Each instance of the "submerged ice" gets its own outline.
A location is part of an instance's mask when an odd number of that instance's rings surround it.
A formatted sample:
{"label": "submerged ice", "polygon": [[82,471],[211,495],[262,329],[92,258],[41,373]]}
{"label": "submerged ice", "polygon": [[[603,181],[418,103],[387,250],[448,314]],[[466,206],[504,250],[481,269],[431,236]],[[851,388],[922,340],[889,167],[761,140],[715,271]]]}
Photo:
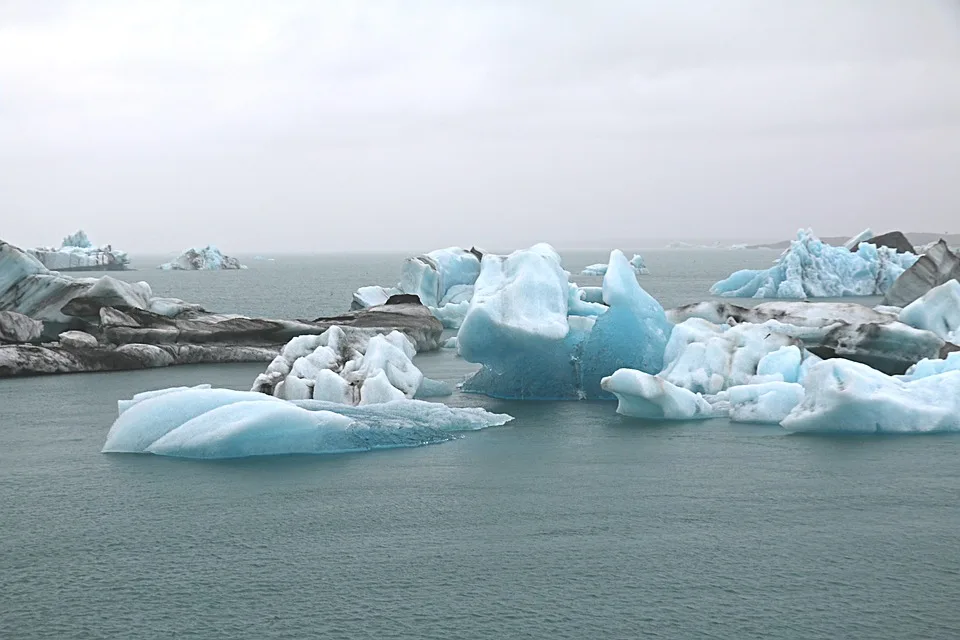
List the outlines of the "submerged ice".
{"label": "submerged ice", "polygon": [[196,459],[213,459],[292,454],[322,454],[365,451],[384,448],[419,446],[449,440],[459,432],[506,424],[512,417],[475,408],[465,409],[416,400],[395,400],[384,404],[358,407],[314,400],[290,402],[260,393],[206,388],[181,388],[141,394],[120,408],[121,413],[110,429],[103,449],[104,453],[142,453]]}

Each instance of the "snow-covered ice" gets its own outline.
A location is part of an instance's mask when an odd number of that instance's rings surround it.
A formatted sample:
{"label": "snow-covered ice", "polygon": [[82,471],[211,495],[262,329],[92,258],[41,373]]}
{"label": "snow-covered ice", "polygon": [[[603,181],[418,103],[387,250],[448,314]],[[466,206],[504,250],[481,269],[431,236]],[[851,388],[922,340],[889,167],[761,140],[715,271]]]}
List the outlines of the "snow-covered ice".
{"label": "snow-covered ice", "polygon": [[418,446],[450,440],[459,432],[501,425],[512,419],[509,415],[490,413],[478,408],[452,408],[441,404],[414,400],[396,400],[383,404],[358,407],[314,400],[288,402],[261,393],[203,388],[182,388],[139,394],[137,402],[121,407],[121,413],[110,429],[103,449],[104,453],[143,453],[197,459],[214,459],[269,455],[345,453],[387,448]]}
{"label": "snow-covered ice", "polygon": [[863,243],[854,251],[825,244],[809,230],[800,230],[797,237],[770,268],[763,270],[741,270],[712,286],[711,294],[729,297],[758,298],[804,298],[883,295],[900,275],[917,261],[918,256],[910,253],[897,253],[895,249]]}
{"label": "snow-covered ice", "polygon": [[889,376],[862,364],[840,359],[830,359],[812,366],[803,382],[804,398],[782,421],[781,426],[791,432],[918,433],[960,430],[960,369],[910,380]]}
{"label": "snow-covered ice", "polygon": [[238,259],[224,255],[218,248],[212,245],[201,248],[190,248],[181,253],[177,258],[158,267],[163,270],[237,270],[246,268]]}

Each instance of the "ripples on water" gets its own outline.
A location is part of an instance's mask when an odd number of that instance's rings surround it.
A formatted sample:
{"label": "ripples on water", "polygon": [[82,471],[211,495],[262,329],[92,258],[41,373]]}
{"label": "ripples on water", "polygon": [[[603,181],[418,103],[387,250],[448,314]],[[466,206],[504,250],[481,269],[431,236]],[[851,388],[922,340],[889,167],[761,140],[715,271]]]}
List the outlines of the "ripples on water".
{"label": "ripples on water", "polygon": [[[262,365],[227,365],[0,381],[0,638],[636,638],[960,638],[960,560],[956,551],[960,488],[956,436],[807,438],[786,435],[774,427],[711,422],[650,424],[615,415],[612,403],[516,403],[458,394],[450,403],[512,413],[516,421],[437,446],[351,455],[200,462],[98,453],[120,399],[144,389],[203,382],[246,389]],[[357,285],[395,282],[401,256],[279,257],[276,263],[249,262],[250,271],[223,273],[136,272],[123,277],[149,280],[157,293],[202,302],[214,310],[309,318],[343,311]],[[774,252],[643,252],[653,273],[640,282],[668,306],[702,299],[710,284],[736,268],[766,266]],[[448,352],[417,357],[426,374],[455,381],[471,368]],[[601,251],[565,255],[571,272],[604,258]],[[576,276],[585,285],[601,280]]]}

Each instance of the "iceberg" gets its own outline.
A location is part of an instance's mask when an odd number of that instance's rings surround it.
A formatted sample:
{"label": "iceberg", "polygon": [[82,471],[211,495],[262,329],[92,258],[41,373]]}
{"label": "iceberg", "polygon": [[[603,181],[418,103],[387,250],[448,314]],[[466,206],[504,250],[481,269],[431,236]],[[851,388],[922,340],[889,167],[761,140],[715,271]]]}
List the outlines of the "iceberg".
{"label": "iceberg", "polygon": [[780,423],[789,432],[896,433],[922,433],[960,430],[960,371],[954,370],[910,380],[904,380],[890,376],[862,364],[840,359],[824,360],[811,367],[803,383],[804,398]]}
{"label": "iceberg", "polygon": [[89,239],[84,231],[81,230],[64,238],[59,248],[49,247],[41,247],[27,250],[27,253],[34,257],[44,266],[49,269],[61,271],[87,271],[124,270],[129,268],[129,257],[127,253],[122,251],[113,249],[111,245],[106,245],[102,247],[95,247]]}
{"label": "iceberg", "polygon": [[638,418],[664,420],[695,420],[715,417],[711,405],[699,394],[677,386],[659,377],[635,370],[627,369],[619,369],[610,376],[602,378],[601,385],[604,390],[615,395],[618,400],[617,413]]}
{"label": "iceberg", "polygon": [[942,239],[934,245],[897,279],[886,293],[884,304],[902,307],[906,306],[932,289],[947,282],[960,279],[960,257],[952,251]]}
{"label": "iceberg", "polygon": [[417,354],[414,345],[406,336],[399,332],[372,335],[362,330],[334,325],[319,335],[304,335],[291,339],[263,374],[258,375],[251,390],[288,400],[302,400],[311,399],[351,405],[364,405],[414,398],[423,387],[428,390],[427,395],[434,396],[443,391],[441,383],[427,380],[411,360]]}
{"label": "iceberg", "polygon": [[368,286],[359,288],[353,295],[351,309],[362,309],[384,303],[394,295],[415,295],[445,327],[455,329],[460,327],[473,294],[473,286],[480,272],[480,261],[483,253],[475,248],[468,250],[457,246],[432,251],[422,255],[405,259],[401,269],[401,281],[396,287]]}
{"label": "iceberg", "polygon": [[566,399],[607,397],[599,382],[619,368],[630,367],[653,373],[660,369],[664,345],[672,328],[661,306],[640,287],[624,254],[614,250],[602,290],[603,304],[582,301],[581,290],[568,282],[560,257],[550,245],[541,244],[505,256],[485,255],[471,303],[457,337],[459,353],[464,359],[484,366],[462,385],[463,390],[504,398],[523,399]]}
{"label": "iceberg", "polygon": [[610,255],[609,266],[603,280],[603,300],[608,309],[597,318],[583,346],[581,360],[581,393],[587,398],[606,397],[601,387],[601,379],[622,368],[634,369],[649,373],[656,373],[662,368],[665,348],[674,326],[667,319],[662,306],[639,286],[634,270],[622,252],[615,250]]}
{"label": "iceberg", "polygon": [[943,284],[931,289],[921,297],[913,301],[901,310],[898,317],[900,321],[912,327],[930,331],[949,343],[960,344],[960,283],[956,280],[949,280]]}
{"label": "iceberg", "polygon": [[[607,273],[608,263],[598,263],[586,266],[581,272],[581,275],[598,276],[602,276]],[[629,263],[636,274],[648,274],[649,271],[641,254],[634,254]]]}
{"label": "iceberg", "polygon": [[828,245],[819,240],[810,230],[799,230],[798,236],[768,270],[742,270],[713,285],[710,294],[728,297],[757,298],[803,298],[882,295],[890,289],[896,279],[919,259],[913,253],[900,253],[888,247],[878,247],[866,242],[859,244],[856,251]]}
{"label": "iceberg", "polygon": [[906,374],[897,377],[906,381],[932,376],[938,375],[947,371],[960,370],[960,351],[955,351],[948,354],[942,359],[924,359],[908,369]]}
{"label": "iceberg", "polygon": [[121,412],[109,431],[102,452],[107,453],[140,453],[196,459],[217,459],[272,455],[346,453],[388,448],[418,446],[450,440],[460,432],[502,425],[513,419],[508,415],[490,413],[478,408],[451,408],[441,404],[414,400],[396,400],[382,404],[356,407],[314,400],[290,402],[259,393],[207,388],[190,388],[152,391],[118,407]]}
{"label": "iceberg", "polygon": [[232,270],[247,269],[238,259],[224,255],[218,248],[212,245],[201,248],[189,248],[182,252],[177,258],[158,267],[163,270]]}

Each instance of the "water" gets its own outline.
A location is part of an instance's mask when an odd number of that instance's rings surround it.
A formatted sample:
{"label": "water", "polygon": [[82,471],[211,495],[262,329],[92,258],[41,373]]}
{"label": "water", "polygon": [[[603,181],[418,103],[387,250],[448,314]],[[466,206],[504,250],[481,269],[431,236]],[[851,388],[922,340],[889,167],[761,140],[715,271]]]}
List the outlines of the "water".
{"label": "water", "polygon": [[[226,365],[131,372],[0,380],[0,638],[614,638],[943,638],[960,636],[960,557],[957,553],[960,483],[957,436],[883,437],[790,436],[771,426],[736,425],[725,422],[649,424],[616,415],[610,402],[518,403],[457,394],[450,403],[509,412],[516,421],[432,447],[324,457],[280,457],[211,463],[98,453],[121,399],[145,389],[203,382],[246,389],[262,365]],[[370,254],[350,257],[282,257],[238,273],[164,273],[146,270],[122,276],[149,280],[157,292],[200,302],[215,310],[310,318],[344,310],[356,285],[395,280],[400,256]],[[709,284],[738,267],[769,265],[773,252],[643,252],[653,274],[640,282],[669,306],[702,299]],[[417,356],[426,374],[454,381],[472,368],[447,352]],[[600,251],[564,254],[571,271],[604,258]]]}

